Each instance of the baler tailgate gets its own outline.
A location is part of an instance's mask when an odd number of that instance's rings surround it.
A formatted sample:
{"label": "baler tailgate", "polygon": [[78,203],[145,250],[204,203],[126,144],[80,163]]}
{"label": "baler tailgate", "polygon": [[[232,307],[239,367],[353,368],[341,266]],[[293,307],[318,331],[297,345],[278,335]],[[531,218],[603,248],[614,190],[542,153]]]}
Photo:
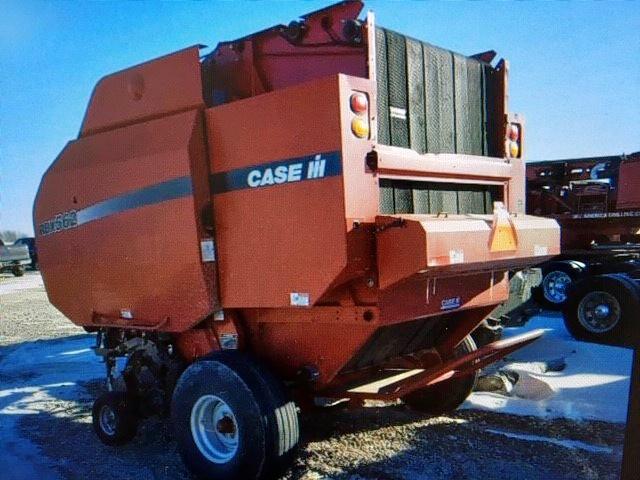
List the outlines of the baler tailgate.
{"label": "baler tailgate", "polygon": [[539,262],[557,253],[557,240],[559,236],[559,230],[555,221],[522,215],[511,217],[505,226],[496,223],[493,216],[487,215],[395,215],[377,217],[377,244],[380,285],[385,288],[418,273],[438,272],[438,276],[457,273],[462,269],[466,272],[513,269],[530,264],[532,257],[539,257]]}

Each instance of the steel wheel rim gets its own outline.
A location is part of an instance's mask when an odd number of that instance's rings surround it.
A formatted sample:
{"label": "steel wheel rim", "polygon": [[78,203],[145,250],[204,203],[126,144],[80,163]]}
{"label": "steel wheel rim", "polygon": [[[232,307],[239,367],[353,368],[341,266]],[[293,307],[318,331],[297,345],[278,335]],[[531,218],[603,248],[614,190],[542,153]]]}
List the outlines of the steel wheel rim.
{"label": "steel wheel rim", "polygon": [[239,444],[239,432],[236,417],[229,405],[222,399],[214,395],[204,395],[197,400],[191,410],[190,424],[192,436],[197,448],[203,456],[213,463],[222,464],[229,462],[236,455]]}
{"label": "steel wheel rim", "polygon": [[116,415],[112,408],[107,405],[103,405],[100,410],[99,419],[100,427],[104,433],[110,436],[115,435],[116,429]]}
{"label": "steel wheel rim", "polygon": [[593,291],[584,296],[578,306],[578,319],[581,325],[587,330],[593,333],[604,333],[610,331],[619,323],[621,316],[621,309],[619,301],[612,295],[603,291]]}
{"label": "steel wheel rim", "polygon": [[558,304],[565,302],[567,298],[567,287],[573,282],[572,278],[566,273],[562,271],[551,271],[543,278],[543,289],[544,297],[549,301],[553,303]]}

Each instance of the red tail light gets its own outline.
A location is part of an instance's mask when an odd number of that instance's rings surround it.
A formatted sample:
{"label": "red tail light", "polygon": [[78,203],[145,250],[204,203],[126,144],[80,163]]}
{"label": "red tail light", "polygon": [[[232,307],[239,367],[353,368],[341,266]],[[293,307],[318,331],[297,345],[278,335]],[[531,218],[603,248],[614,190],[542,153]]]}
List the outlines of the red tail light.
{"label": "red tail light", "polygon": [[352,111],[357,114],[363,114],[367,112],[368,106],[368,100],[365,94],[357,92],[352,94],[350,98],[350,106]]}

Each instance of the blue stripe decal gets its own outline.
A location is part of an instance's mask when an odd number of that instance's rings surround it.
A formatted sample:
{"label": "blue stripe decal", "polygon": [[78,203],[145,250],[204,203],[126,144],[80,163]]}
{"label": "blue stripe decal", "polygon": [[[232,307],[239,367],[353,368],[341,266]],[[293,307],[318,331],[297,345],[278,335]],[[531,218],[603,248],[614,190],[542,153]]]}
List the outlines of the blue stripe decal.
{"label": "blue stripe decal", "polygon": [[123,194],[97,203],[85,208],[75,211],[64,212],[41,224],[38,230],[41,235],[47,235],[75,227],[119,213],[130,210],[192,195],[192,184],[190,176],[183,176],[164,182],[156,184]]}
{"label": "blue stripe decal", "polygon": [[229,171],[212,174],[210,178],[211,189],[213,194],[218,194],[241,189],[262,188],[282,184],[321,179],[342,174],[342,163],[340,151],[321,153],[300,157],[276,161]]}

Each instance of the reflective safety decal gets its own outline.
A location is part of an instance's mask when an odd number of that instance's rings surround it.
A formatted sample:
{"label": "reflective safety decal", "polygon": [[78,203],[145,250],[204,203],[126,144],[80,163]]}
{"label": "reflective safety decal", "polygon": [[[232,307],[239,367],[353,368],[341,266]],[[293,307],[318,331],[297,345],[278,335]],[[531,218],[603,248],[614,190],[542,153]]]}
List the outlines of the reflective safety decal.
{"label": "reflective safety decal", "polygon": [[492,236],[490,244],[490,251],[493,252],[516,251],[517,247],[517,238],[515,230],[510,219],[510,215],[502,202],[494,202],[494,215],[492,231]]}

